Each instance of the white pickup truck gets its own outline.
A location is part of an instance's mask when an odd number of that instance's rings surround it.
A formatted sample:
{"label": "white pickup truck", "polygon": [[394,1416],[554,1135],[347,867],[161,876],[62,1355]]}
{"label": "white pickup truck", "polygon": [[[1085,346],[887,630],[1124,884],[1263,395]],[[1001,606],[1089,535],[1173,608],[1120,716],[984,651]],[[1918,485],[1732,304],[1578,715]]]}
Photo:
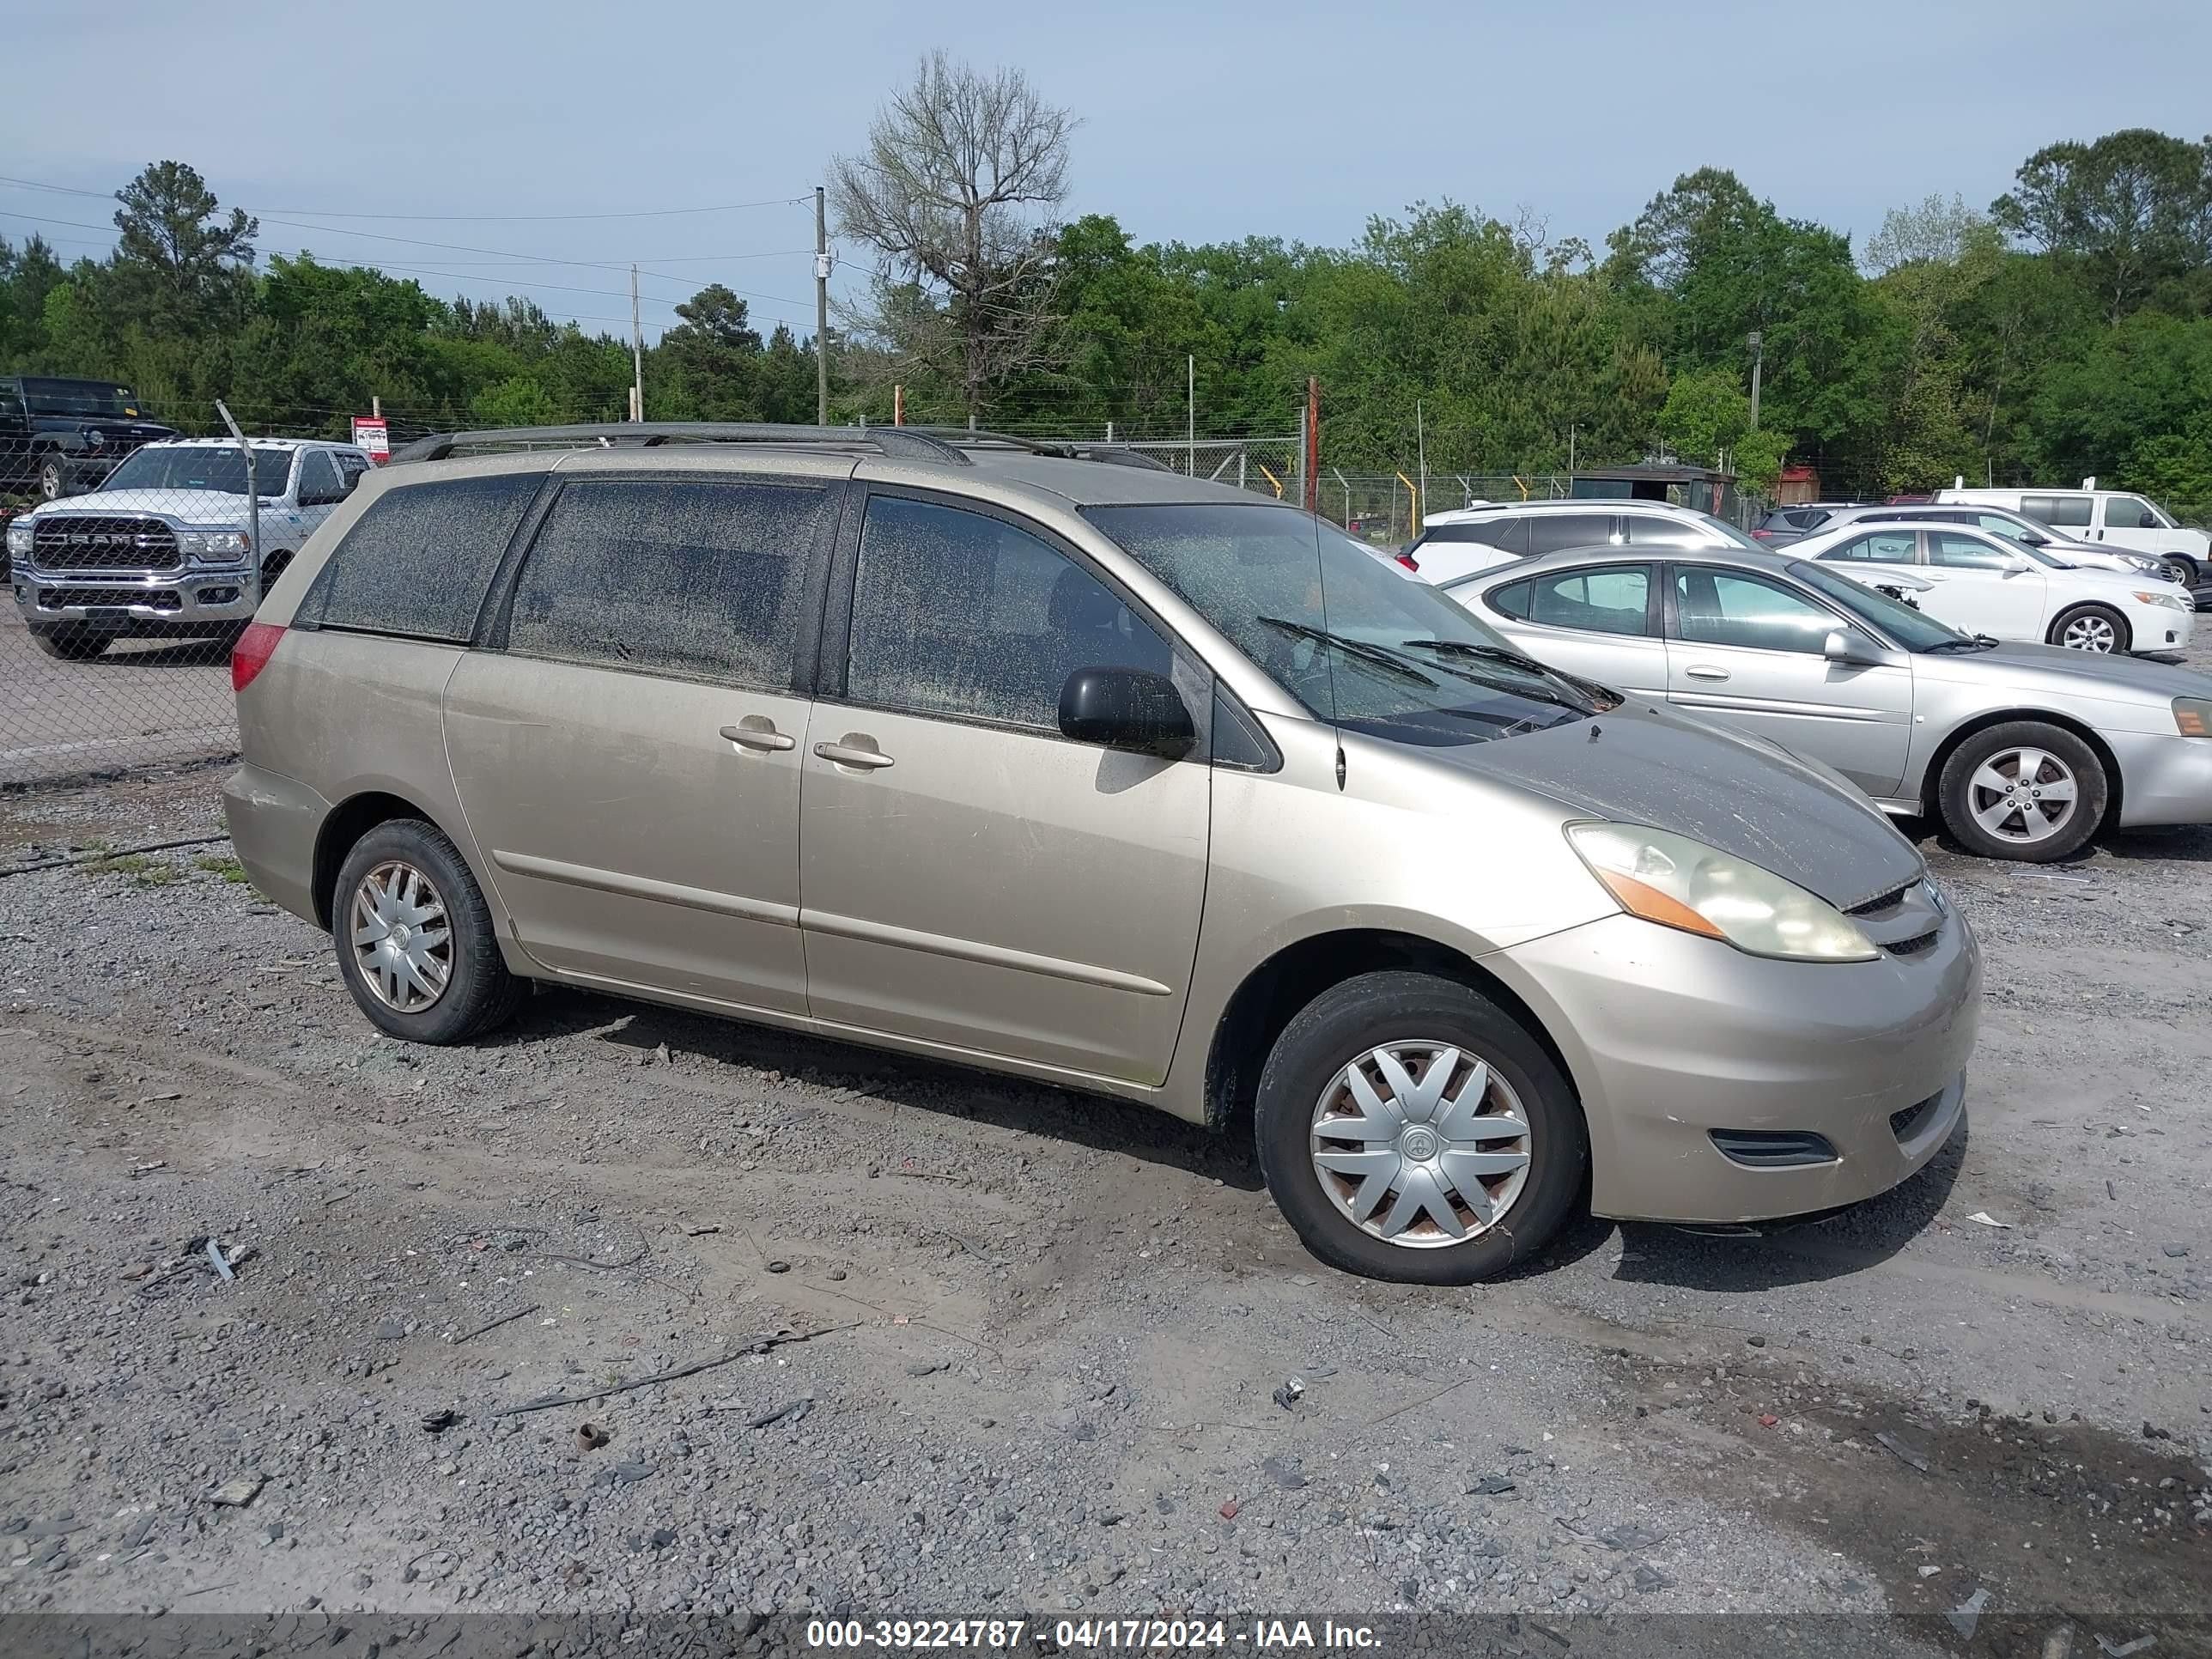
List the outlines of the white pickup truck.
{"label": "white pickup truck", "polygon": [[[7,537],[14,599],[33,639],[47,654],[73,661],[95,658],[119,636],[217,637],[237,632],[252,618],[258,595],[251,580],[247,459],[233,439],[155,441],[131,453],[95,492],[46,504],[8,524]],[[353,446],[310,441],[252,439],[252,494],[258,497],[262,588],[265,587],[373,465],[367,452]]]}

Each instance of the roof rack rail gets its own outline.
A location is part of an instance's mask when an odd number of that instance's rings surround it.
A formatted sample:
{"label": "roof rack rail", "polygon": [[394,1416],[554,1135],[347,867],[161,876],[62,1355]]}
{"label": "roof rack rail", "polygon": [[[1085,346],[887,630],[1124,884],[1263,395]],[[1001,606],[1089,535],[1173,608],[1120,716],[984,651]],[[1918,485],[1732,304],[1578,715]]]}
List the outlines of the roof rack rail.
{"label": "roof rack rail", "polygon": [[1095,441],[1081,440],[1035,440],[990,430],[939,426],[907,426],[898,430],[919,433],[960,448],[1006,447],[1040,457],[1088,460],[1146,470],[1172,471],[1160,461],[1118,441]]}
{"label": "roof rack rail", "polygon": [[883,456],[963,465],[971,464],[959,448],[942,438],[908,428],[789,425],[754,422],[611,422],[498,428],[429,434],[410,442],[390,456],[393,464],[439,460],[464,451],[518,447],[586,447],[635,444],[645,447],[682,442],[872,447]]}

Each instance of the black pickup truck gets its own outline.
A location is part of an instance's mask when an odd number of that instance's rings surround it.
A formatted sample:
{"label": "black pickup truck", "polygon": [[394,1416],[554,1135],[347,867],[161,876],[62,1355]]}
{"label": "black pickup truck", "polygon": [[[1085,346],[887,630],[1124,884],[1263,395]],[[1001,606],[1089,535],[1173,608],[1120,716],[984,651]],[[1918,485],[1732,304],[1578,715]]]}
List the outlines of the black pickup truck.
{"label": "black pickup truck", "polygon": [[176,430],[143,418],[140,401],[131,389],[109,381],[33,376],[0,376],[0,495],[25,491],[49,501],[96,487],[126,455],[143,443],[177,437]]}

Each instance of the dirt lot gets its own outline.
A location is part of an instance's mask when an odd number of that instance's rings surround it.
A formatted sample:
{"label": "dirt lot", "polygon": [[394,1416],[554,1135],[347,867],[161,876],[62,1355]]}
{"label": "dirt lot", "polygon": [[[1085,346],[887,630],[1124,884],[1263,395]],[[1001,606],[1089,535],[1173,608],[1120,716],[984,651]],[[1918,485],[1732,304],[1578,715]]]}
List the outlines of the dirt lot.
{"label": "dirt lot", "polygon": [[326,941],[241,886],[219,840],[83,866],[88,851],[219,836],[212,772],[0,801],[0,869],[80,860],[0,878],[0,1094],[9,1133],[0,1153],[0,1611],[716,1613],[1495,1613],[1504,1650],[1559,1653],[1684,1615],[1742,1614],[1759,1650],[2072,1653],[2206,1651],[2212,1565],[2212,1120],[2203,989],[2212,932],[2212,830],[2123,836],[2062,871],[1930,856],[1989,947],[1990,995],[1965,1133],[1915,1182],[1835,1218],[1731,1236],[1587,1222],[1509,1283],[1457,1292],[1381,1286],[1337,1276],[1306,1258],[1264,1198],[1249,1148],[1120,1106],[575,994],[540,996],[514,1030],[477,1048],[428,1052],[377,1038],[338,987]]}
{"label": "dirt lot", "polygon": [[70,663],[46,656],[33,642],[15,604],[0,589],[0,787],[49,781],[191,757],[206,758],[234,752],[238,738],[227,672],[229,643],[216,640],[124,640],[92,662]]}

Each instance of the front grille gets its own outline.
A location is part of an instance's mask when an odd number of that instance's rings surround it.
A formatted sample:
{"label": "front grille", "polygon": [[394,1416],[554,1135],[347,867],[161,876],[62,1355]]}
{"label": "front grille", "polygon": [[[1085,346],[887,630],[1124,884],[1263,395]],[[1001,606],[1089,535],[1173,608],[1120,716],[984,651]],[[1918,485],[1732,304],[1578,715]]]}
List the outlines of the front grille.
{"label": "front grille", "polygon": [[1881,947],[1893,955],[1911,956],[1923,951],[1934,946],[1941,938],[1940,929],[1929,931],[1905,939],[1884,942]]}
{"label": "front grille", "polygon": [[59,609],[67,607],[136,605],[170,612],[182,608],[182,596],[172,590],[145,590],[72,586],[69,587],[43,587],[39,590],[39,603],[41,609]]}
{"label": "front grille", "polygon": [[1879,918],[1900,906],[1914,884],[1907,884],[1850,908],[1845,913],[1855,917]]}
{"label": "front grille", "polygon": [[1937,1106],[1942,1097],[1940,1092],[1891,1115],[1889,1120],[1893,1136],[1901,1143],[1910,1139]]}
{"label": "front grille", "polygon": [[31,563],[38,568],[57,570],[166,570],[176,568],[180,557],[174,532],[161,520],[133,516],[97,516],[86,514],[41,520],[35,524]]}

